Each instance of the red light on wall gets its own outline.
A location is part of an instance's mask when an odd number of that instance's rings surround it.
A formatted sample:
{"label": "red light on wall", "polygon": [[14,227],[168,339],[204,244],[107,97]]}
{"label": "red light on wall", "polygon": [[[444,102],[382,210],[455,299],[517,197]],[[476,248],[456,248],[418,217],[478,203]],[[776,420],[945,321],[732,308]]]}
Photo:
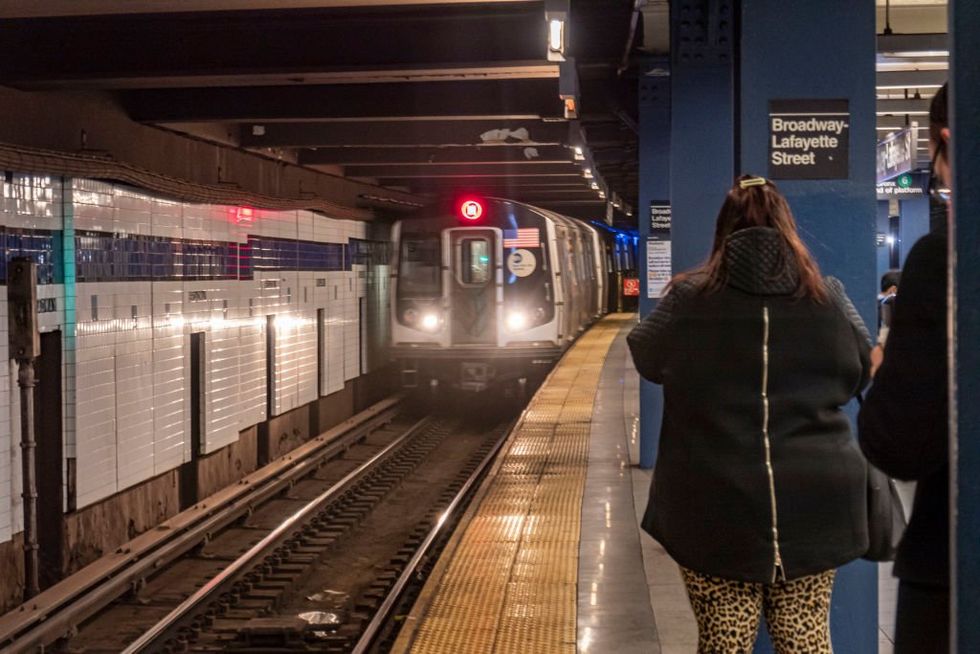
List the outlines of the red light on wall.
{"label": "red light on wall", "polygon": [[253,213],[253,209],[248,207],[238,207],[236,214],[236,219],[239,224],[247,224],[252,223],[254,218]]}
{"label": "red light on wall", "polygon": [[484,208],[482,204],[475,200],[465,200],[460,207],[460,213],[463,219],[473,221],[477,220],[484,214]]}

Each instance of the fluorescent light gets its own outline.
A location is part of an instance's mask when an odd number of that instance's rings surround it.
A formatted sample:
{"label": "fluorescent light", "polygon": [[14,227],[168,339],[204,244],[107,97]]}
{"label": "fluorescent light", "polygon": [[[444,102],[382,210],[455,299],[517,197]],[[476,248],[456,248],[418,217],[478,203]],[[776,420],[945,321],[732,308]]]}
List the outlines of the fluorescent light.
{"label": "fluorescent light", "polygon": [[549,51],[560,55],[564,53],[564,20],[552,19],[549,22]]}

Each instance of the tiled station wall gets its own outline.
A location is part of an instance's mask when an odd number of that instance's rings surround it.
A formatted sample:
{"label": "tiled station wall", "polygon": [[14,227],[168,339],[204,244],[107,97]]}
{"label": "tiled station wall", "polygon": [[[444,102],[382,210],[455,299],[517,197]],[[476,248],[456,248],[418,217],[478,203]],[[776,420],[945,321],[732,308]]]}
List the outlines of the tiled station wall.
{"label": "tiled station wall", "polygon": [[[365,239],[366,223],[333,219],[306,211],[269,211],[228,206],[187,204],[153,197],[130,188],[100,182],[6,173],[3,178],[0,211],[0,360],[9,361],[8,380],[0,383],[0,544],[22,529],[16,365],[8,359],[6,265],[11,257],[26,254],[38,260],[41,331],[61,330],[66,510],[83,508],[190,461],[190,334],[204,332],[205,397],[201,454],[211,453],[238,440],[240,431],[344,388],[346,382],[382,364],[387,322],[387,262],[385,244]],[[267,330],[273,328],[272,416],[267,416]],[[318,358],[318,331],[321,320],[324,338]]]}

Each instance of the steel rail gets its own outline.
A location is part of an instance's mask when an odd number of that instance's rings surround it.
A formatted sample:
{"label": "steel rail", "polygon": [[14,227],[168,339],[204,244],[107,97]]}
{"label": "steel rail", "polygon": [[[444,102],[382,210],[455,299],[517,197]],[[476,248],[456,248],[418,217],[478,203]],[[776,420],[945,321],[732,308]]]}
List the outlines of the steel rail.
{"label": "steel rail", "polygon": [[[172,528],[170,523],[180,522],[181,513],[136,539],[154,538],[150,544],[136,547],[122,546],[107,558],[113,559],[91,570],[85,568],[35,598],[31,602],[0,617],[0,654],[12,654],[46,646],[73,633],[77,626],[132,588],[135,583],[155,573],[221,529],[226,527],[313,470],[322,460],[331,458],[367,434],[390,422],[397,412],[403,398],[399,396],[376,404],[241,480],[233,489],[229,498],[210,507],[205,499],[188,512],[199,512],[190,521]],[[254,480],[255,486],[245,489]]]}
{"label": "steel rail", "polygon": [[414,555],[407,564],[367,626],[350,654],[365,654],[373,644],[391,612],[414,575],[420,563],[428,555],[429,550],[445,528],[450,518],[479,479],[508,439],[512,431],[512,428],[506,430],[479,464],[438,519]]}
{"label": "steel rail", "polygon": [[424,417],[384,448],[293,514],[240,557],[227,566],[223,570],[154,625],[139,638],[124,649],[120,654],[136,654],[147,651],[180,627],[183,622],[194,615],[196,611],[242,574],[256,565],[276,547],[294,533],[295,529],[303,524],[342,494],[349,486],[363,477],[430,422],[431,417]]}

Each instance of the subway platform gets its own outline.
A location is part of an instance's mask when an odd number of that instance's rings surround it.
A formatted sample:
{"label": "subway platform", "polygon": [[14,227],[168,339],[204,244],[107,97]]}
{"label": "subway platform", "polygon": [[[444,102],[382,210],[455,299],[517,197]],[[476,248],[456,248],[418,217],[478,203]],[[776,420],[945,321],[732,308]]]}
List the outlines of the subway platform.
{"label": "subway platform", "polygon": [[[559,653],[694,654],[697,644],[697,629],[677,566],[661,546],[639,528],[652,473],[638,468],[638,380],[624,338],[637,319],[635,314],[613,314],[589,329],[566,354],[532,400],[412,610],[392,651],[401,654],[555,654]],[[880,623],[879,654],[891,653],[895,585],[883,564],[879,588]]]}

